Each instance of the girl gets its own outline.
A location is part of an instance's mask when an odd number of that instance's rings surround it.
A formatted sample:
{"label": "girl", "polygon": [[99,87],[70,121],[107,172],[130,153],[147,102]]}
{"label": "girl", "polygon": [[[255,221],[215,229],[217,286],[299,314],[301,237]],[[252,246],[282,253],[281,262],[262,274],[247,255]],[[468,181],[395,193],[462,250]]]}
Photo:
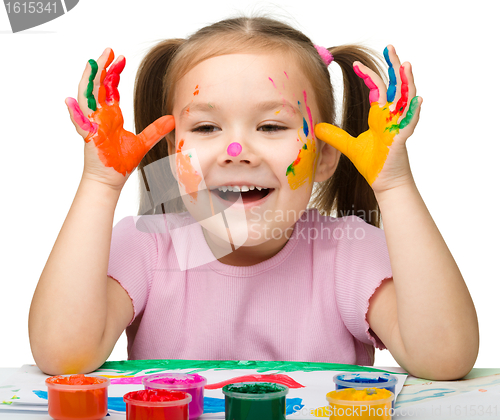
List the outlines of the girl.
{"label": "girl", "polygon": [[[78,101],[66,100],[75,127],[85,140],[85,166],[76,197],[40,279],[31,305],[29,325],[32,351],[39,368],[50,374],[93,371],[106,360],[123,329],[127,330],[129,358],[288,360],[373,365],[374,347],[389,349],[396,361],[412,375],[437,380],[462,378],[472,368],[478,353],[478,326],[474,306],[461,274],[419,194],[411,175],[405,143],[417,124],[420,107],[409,62],[401,65],[392,45],[383,53],[389,66],[390,83],[387,89],[372,56],[361,47],[345,46],[327,49],[315,46],[306,36],[285,24],[266,18],[240,18],[222,21],[200,30],[188,39],[165,40],[150,51],[142,63],[136,80],[135,105],[137,136],[124,130],[117,87],[126,59],[114,56],[110,49],[88,64],[79,87]],[[142,218],[126,217],[112,229],[113,214],[121,189],[135,166],[140,169]],[[344,79],[343,123],[336,127],[335,106],[328,68],[333,59],[341,67]],[[171,176],[176,180],[177,196],[172,194]],[[382,214],[385,231],[378,228]]]}

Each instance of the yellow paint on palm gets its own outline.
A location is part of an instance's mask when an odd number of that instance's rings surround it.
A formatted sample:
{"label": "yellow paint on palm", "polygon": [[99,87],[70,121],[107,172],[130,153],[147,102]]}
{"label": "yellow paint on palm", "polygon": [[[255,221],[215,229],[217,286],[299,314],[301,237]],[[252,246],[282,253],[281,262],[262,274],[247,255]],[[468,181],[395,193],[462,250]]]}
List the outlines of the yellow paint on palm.
{"label": "yellow paint on palm", "polygon": [[383,107],[379,107],[378,102],[373,102],[371,105],[368,122],[370,129],[362,133],[356,139],[343,130],[330,124],[324,123],[317,124],[315,128],[315,133],[318,138],[332,146],[348,157],[371,186],[381,171],[389,153],[389,148],[392,144],[395,136],[399,133],[399,127],[397,121],[401,113],[392,113],[389,107],[392,103],[388,103]]}

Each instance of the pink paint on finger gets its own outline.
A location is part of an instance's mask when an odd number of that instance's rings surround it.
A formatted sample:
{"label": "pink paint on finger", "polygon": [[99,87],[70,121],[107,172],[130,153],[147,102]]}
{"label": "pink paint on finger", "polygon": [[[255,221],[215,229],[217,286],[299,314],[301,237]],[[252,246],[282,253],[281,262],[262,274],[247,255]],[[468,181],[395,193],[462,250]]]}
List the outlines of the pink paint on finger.
{"label": "pink paint on finger", "polygon": [[113,103],[111,102],[115,101],[119,102],[120,98],[119,93],[117,88],[120,80],[120,75],[124,68],[126,61],[124,57],[120,60],[113,64],[107,73],[103,83],[106,89],[106,100],[108,104]]}
{"label": "pink paint on finger", "polygon": [[365,84],[370,90],[369,99],[370,103],[377,102],[378,102],[379,98],[379,90],[377,86],[373,81],[369,75],[365,74],[360,70],[358,66],[354,66],[353,69],[357,76],[363,79]]}
{"label": "pink paint on finger", "polygon": [[71,112],[74,121],[81,129],[90,133],[91,135],[97,131],[98,125],[94,123],[90,122],[90,120],[85,116],[81,110],[77,101],[73,98],[67,98],[67,104]]}
{"label": "pink paint on finger", "polygon": [[239,143],[235,142],[234,142],[230,144],[227,149],[227,153],[231,156],[237,156],[241,153],[242,149],[242,147]]}

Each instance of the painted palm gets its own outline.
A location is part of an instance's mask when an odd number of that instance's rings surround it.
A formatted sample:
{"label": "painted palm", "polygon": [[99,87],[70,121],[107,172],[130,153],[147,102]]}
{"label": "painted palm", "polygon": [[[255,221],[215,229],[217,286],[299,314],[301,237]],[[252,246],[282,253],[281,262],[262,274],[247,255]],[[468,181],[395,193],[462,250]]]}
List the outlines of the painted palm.
{"label": "painted palm", "polygon": [[[355,73],[363,79],[370,92],[369,98],[371,106],[368,119],[369,129],[357,137],[353,137],[343,130],[328,123],[320,123],[315,126],[315,133],[318,138],[334,147],[349,158],[359,171],[372,186],[384,167],[395,138],[404,128],[409,127],[402,139],[402,144],[413,131],[417,118],[414,118],[419,108],[419,98],[415,96],[415,89],[410,70],[405,66],[400,65],[398,58],[392,48],[391,57],[387,47],[384,51],[384,56],[389,67],[389,76],[390,82],[386,92],[385,85],[375,73],[359,62],[355,62],[353,66]],[[399,97],[395,104],[395,96]],[[409,105],[409,97],[412,97]]]}
{"label": "painted palm", "polygon": [[98,150],[99,158],[104,165],[113,168],[123,175],[130,174],[139,163],[147,152],[155,145],[158,140],[174,128],[174,118],[170,116],[163,116],[148,126],[138,135],[123,129],[124,120],[119,105],[120,98],[118,88],[121,73],[125,66],[125,60],[123,56],[107,69],[114,59],[114,54],[112,49],[101,72],[96,100],[94,94],[94,80],[98,72],[98,64],[93,60],[89,60],[91,71],[85,95],[87,99],[87,108],[88,118],[84,113],[75,99],[69,98],[67,102],[73,119],[83,131],[88,133],[85,139],[86,143],[93,141]]}

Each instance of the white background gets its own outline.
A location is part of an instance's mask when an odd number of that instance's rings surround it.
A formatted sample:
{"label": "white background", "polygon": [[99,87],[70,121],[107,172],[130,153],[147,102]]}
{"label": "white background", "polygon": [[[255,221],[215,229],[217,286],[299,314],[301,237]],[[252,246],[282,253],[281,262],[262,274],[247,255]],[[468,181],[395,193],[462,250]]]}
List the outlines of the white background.
{"label": "white background", "polygon": [[[13,367],[33,362],[28,339],[28,311],[35,287],[74,197],[83,169],[83,140],[76,134],[63,101],[68,96],[76,97],[78,84],[87,59],[98,57],[107,46],[128,59],[120,84],[121,104],[127,129],[133,130],[132,99],[134,77],[140,61],[150,47],[164,38],[185,37],[205,25],[241,13],[266,12],[291,24],[301,30],[317,44],[327,47],[358,41],[381,52],[388,43],[394,44],[402,61],[411,60],[419,95],[424,98],[420,122],[408,145],[413,172],[419,189],[459,266],[475,302],[480,324],[481,346],[476,367],[497,367],[500,277],[497,264],[500,258],[497,178],[500,153],[498,119],[500,33],[496,1],[440,1],[396,2],[313,0],[264,2],[212,0],[203,2],[146,0],[82,0],[67,15],[27,31],[12,35],[5,10],[0,6],[0,89],[1,188],[0,341],[0,367]],[[137,177],[134,173],[125,186],[116,210],[114,224],[127,215],[136,214],[138,206]],[[126,340],[123,334],[109,360],[126,359]],[[376,366],[397,366],[388,351],[376,352]],[[338,67],[332,63],[334,81],[338,81]]]}

